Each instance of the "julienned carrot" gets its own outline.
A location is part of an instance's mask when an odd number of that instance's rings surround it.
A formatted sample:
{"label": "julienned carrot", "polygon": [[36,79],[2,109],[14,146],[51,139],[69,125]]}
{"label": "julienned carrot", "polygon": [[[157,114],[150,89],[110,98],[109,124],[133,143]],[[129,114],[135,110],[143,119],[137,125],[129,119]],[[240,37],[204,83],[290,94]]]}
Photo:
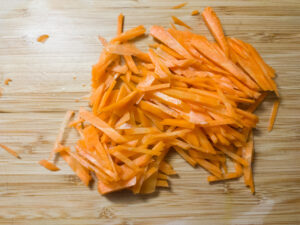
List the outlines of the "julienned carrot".
{"label": "julienned carrot", "polygon": [[[225,37],[220,21],[211,8],[206,8],[202,15],[217,43],[209,41],[204,37],[187,30],[182,31],[173,26],[169,30],[157,25],[150,28],[150,34],[161,43],[154,44],[146,53],[140,50],[130,41],[146,33],[145,28],[141,25],[127,31],[123,32],[124,15],[118,16],[117,36],[108,42],[103,37],[99,38],[104,47],[98,62],[92,69],[92,89],[90,99],[91,110],[80,109],[78,117],[68,125],[75,128],[80,136],[73,151],[68,146],[62,146],[64,131],[73,112],[67,113],[51,154],[51,160],[57,154],[63,157],[84,184],[88,185],[92,178],[91,173],[95,174],[99,193],[104,194],[128,188],[135,194],[146,194],[153,193],[157,187],[169,187],[168,177],[177,173],[165,159],[169,150],[173,149],[193,167],[200,166],[210,174],[207,178],[208,182],[224,181],[244,176],[245,183],[254,194],[254,185],[252,171],[253,154],[254,154],[252,129],[256,127],[259,118],[253,113],[267,95],[267,91],[273,91],[278,95],[277,87],[273,79],[275,71],[265,63],[253,46],[238,39]],[[280,100],[274,102],[269,128],[273,125]],[[50,170],[55,171],[59,168],[49,161],[41,160],[40,164]],[[234,172],[227,166],[228,158],[233,162]],[[186,25],[177,18],[173,17],[175,24]]]}
{"label": "julienned carrot", "polygon": [[16,152],[12,149],[6,146],[7,145],[0,144],[0,147],[5,150],[12,155],[17,158],[21,159],[21,158],[17,152]]}
{"label": "julienned carrot", "polygon": [[40,165],[51,171],[56,171],[60,170],[56,165],[46,160],[40,160],[39,163]]}
{"label": "julienned carrot", "polygon": [[221,23],[219,19],[211,7],[206,7],[202,14],[202,15],[205,22],[210,31],[220,46],[224,53],[228,58],[229,55],[229,51],[228,44],[224,35],[224,34]]}
{"label": "julienned carrot", "polygon": [[278,98],[274,103],[273,106],[269,122],[268,131],[270,132],[273,128],[273,127],[276,117],[279,105],[280,102]]}
{"label": "julienned carrot", "polygon": [[183,7],[188,3],[185,2],[183,3],[181,3],[172,7],[172,9],[179,9]]}
{"label": "julienned carrot", "polygon": [[177,16],[172,16],[173,22],[178,25],[183,26],[189,29],[191,29],[191,27],[189,26],[181,20],[176,17]]}
{"label": "julienned carrot", "polygon": [[120,14],[118,17],[117,33],[117,35],[121,35],[122,31],[123,33],[123,28],[124,18],[123,14]]}

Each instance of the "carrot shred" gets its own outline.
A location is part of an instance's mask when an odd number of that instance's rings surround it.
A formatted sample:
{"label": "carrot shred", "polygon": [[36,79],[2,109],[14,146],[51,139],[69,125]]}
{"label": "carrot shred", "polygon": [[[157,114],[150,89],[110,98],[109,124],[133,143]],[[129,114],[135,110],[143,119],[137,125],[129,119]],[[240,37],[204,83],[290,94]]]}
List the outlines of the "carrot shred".
{"label": "carrot shred", "polygon": [[72,117],[74,115],[74,111],[67,111],[65,115],[64,119],[61,125],[58,136],[57,137],[53,148],[49,156],[48,160],[53,160],[55,156],[55,151],[59,146],[63,140],[65,132],[65,130],[68,125],[69,121]]}
{"label": "carrot shred", "polygon": [[46,41],[49,37],[49,35],[45,34],[40,36],[37,38],[37,41],[42,43],[46,42]]}
{"label": "carrot shred", "polygon": [[119,13],[118,20],[117,31],[117,35],[121,35],[121,34],[123,31],[124,17],[122,13],[120,15]]}
{"label": "carrot shred", "polygon": [[46,160],[40,160],[39,163],[40,165],[51,171],[56,171],[60,170],[56,165]]}
{"label": "carrot shred", "polygon": [[229,54],[228,44],[224,35],[221,23],[219,19],[211,7],[206,7],[208,8],[205,8],[202,14],[204,20],[209,29],[216,40],[220,46],[224,53],[228,58]]}
{"label": "carrot shred", "polygon": [[10,148],[5,145],[1,144],[0,143],[0,147],[5,150],[13,156],[19,159],[21,159],[21,158],[17,152]]}
{"label": "carrot shred", "polygon": [[[122,14],[118,15],[116,37],[108,41],[101,36],[97,37],[103,46],[99,60],[92,68],[92,90],[89,98],[90,110],[80,108],[77,118],[69,122],[74,112],[68,110],[50,155],[51,160],[56,156],[61,156],[85,185],[89,185],[91,180],[95,179],[100,195],[125,189],[129,190],[136,194],[146,194],[153,193],[157,187],[169,187],[168,177],[177,173],[165,159],[169,151],[173,150],[193,167],[200,166],[209,173],[207,179],[209,183],[239,178],[243,176],[245,184],[253,194],[255,190],[252,169],[254,146],[252,129],[256,127],[259,118],[254,113],[270,91],[274,92],[278,96],[278,89],[274,80],[275,72],[261,57],[252,45],[235,38],[225,36],[221,23],[212,8],[208,7],[201,14],[215,41],[209,41],[203,36],[193,33],[188,25],[174,16],[171,28],[167,29],[157,25],[150,27],[150,34],[158,43],[150,44],[148,51],[142,51],[132,42],[146,33],[146,28],[142,25],[123,31],[124,18]],[[80,137],[75,144],[73,152],[70,147],[62,145],[66,126],[76,129]],[[279,100],[275,100],[269,123],[269,130],[272,129],[279,105]],[[41,160],[39,164],[52,171],[60,170],[57,166],[48,160]],[[189,28],[183,30],[177,29],[174,24]],[[186,2],[172,8],[182,8]],[[195,10],[190,15],[197,15],[199,11]],[[15,152],[5,149],[12,154],[18,156]],[[226,165],[232,161],[233,167]]]}
{"label": "carrot shred", "polygon": [[183,3],[181,3],[172,7],[172,9],[179,9],[183,7],[188,3],[185,2]]}
{"label": "carrot shred", "polygon": [[280,101],[278,98],[274,103],[273,106],[269,122],[268,129],[269,133],[273,128],[273,127],[276,117]]}
{"label": "carrot shred", "polygon": [[158,180],[156,184],[157,187],[169,187],[169,185],[167,181],[165,180]]}
{"label": "carrot shred", "polygon": [[175,16],[172,16],[172,19],[175,24],[186,27],[186,28],[191,29],[191,27],[189,26],[181,20]]}

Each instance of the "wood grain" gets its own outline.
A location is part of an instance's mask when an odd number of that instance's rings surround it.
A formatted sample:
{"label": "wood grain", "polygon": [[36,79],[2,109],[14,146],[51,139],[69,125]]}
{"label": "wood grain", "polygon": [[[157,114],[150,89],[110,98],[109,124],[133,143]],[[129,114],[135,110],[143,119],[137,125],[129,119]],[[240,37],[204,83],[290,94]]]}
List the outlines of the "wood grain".
{"label": "wood grain", "polygon": [[[277,1],[273,0],[263,0],[249,1],[237,0],[227,1],[223,0],[209,1],[190,0],[184,8],[176,10],[170,8],[182,1],[160,0],[153,1],[139,0],[112,1],[82,0],[0,0],[0,80],[3,95],[0,99],[0,142],[6,144],[20,153],[22,160],[15,159],[0,150],[0,224],[45,224],[145,224],[226,224],[300,224],[300,62],[300,2],[296,0]],[[167,27],[171,20],[170,16],[175,15],[193,27],[196,32],[209,35],[200,16],[190,16],[191,10],[202,10],[208,5],[213,6],[220,17],[227,35],[240,38],[254,45],[268,63],[276,69],[278,75],[277,80],[282,100],[274,129],[271,133],[266,132],[267,122],[271,109],[272,97],[267,98],[258,112],[261,119],[255,132],[255,172],[256,195],[252,196],[241,180],[209,185],[206,181],[206,172],[199,168],[194,170],[175,154],[168,156],[181,177],[171,179],[171,190],[162,189],[151,196],[135,196],[127,192],[114,193],[105,197],[99,196],[95,188],[89,189],[83,186],[64,163],[59,163],[61,171],[54,173],[49,172],[39,166],[37,162],[48,155],[65,111],[87,105],[85,101],[74,102],[89,92],[90,66],[97,61],[101,48],[97,38],[99,34],[107,38],[115,36],[117,15],[121,12],[126,16],[125,28],[127,29],[143,23],[148,29],[152,24],[161,24]],[[36,42],[36,38],[42,34],[49,34],[50,38],[43,44]],[[151,37],[140,41],[139,46],[145,49]],[[13,80],[8,87],[3,84],[8,77]],[[70,133],[70,142],[75,141],[77,135]]]}

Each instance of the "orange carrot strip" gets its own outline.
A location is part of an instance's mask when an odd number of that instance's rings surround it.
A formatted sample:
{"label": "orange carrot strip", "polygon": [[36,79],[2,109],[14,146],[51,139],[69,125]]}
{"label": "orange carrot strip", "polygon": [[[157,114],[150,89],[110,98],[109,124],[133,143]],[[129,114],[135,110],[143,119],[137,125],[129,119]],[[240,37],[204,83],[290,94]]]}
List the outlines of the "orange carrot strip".
{"label": "orange carrot strip", "polygon": [[137,96],[138,92],[139,91],[134,91],[130,93],[130,94],[123,98],[119,101],[110,105],[107,106],[101,109],[101,112],[107,112],[118,109],[125,107],[127,105]]}
{"label": "orange carrot strip", "polygon": [[165,180],[157,180],[156,186],[159,187],[169,187],[169,185],[167,181]]}
{"label": "orange carrot strip", "polygon": [[159,166],[159,170],[161,171],[167,175],[173,175],[177,174],[174,170],[172,166],[168,163],[166,161],[162,161]]}
{"label": "orange carrot strip", "polygon": [[118,143],[126,142],[126,139],[121,135],[114,129],[111,127],[105,122],[91,113],[83,109],[81,109],[80,112],[80,117],[90,123],[94,126],[100,130],[108,136],[114,141]]}
{"label": "orange carrot strip", "polygon": [[224,35],[224,34],[221,23],[219,19],[211,7],[206,7],[202,13],[203,18],[207,26],[214,37],[220,46],[224,53],[228,58],[229,55],[229,51],[228,44]]}
{"label": "orange carrot strip", "polygon": [[168,176],[162,173],[158,173],[158,179],[165,180],[169,179],[168,178]]}
{"label": "orange carrot strip", "polygon": [[196,126],[194,124],[189,122],[185,120],[175,119],[165,119],[160,123],[163,125],[176,126],[184,128],[188,128],[192,129]]}
{"label": "orange carrot strip", "polygon": [[273,106],[269,122],[268,129],[269,133],[272,130],[276,117],[280,101],[278,98],[274,103]]}
{"label": "orange carrot strip", "polygon": [[255,101],[255,103],[251,105],[247,108],[247,111],[252,112],[254,112],[263,101],[267,95],[267,92],[265,92],[261,94],[259,98]]}
{"label": "orange carrot strip", "polygon": [[186,160],[188,163],[194,167],[196,166],[197,162],[191,157],[180,148],[176,146],[174,146],[174,148],[178,154],[182,156],[182,158]]}
{"label": "orange carrot strip", "polygon": [[144,26],[141,25],[136,27],[126,31],[127,32],[124,32],[113,39],[110,41],[113,43],[118,41],[123,42],[131,40],[142,35],[146,32],[146,28],[145,30]]}
{"label": "orange carrot strip", "polygon": [[127,181],[120,181],[117,183],[109,184],[111,183],[105,183],[100,180],[102,179],[98,179],[98,190],[100,194],[106,194],[115,191],[122,190],[122,189],[134,186],[136,183],[136,177],[133,177],[133,178]]}
{"label": "orange carrot strip", "polygon": [[183,3],[181,3],[172,7],[172,9],[179,9],[183,7],[188,3],[185,2]]}
{"label": "orange carrot strip", "polygon": [[83,183],[84,183],[87,187],[91,179],[91,177],[88,170],[84,167],[74,158],[67,152],[65,151],[61,152],[60,153],[61,157],[68,163],[71,168],[77,175]]}
{"label": "orange carrot strip", "polygon": [[121,34],[123,31],[124,17],[122,13],[120,13],[118,17],[117,33],[117,35],[121,35]]}
{"label": "orange carrot strip", "polygon": [[208,182],[215,182],[219,181],[224,180],[234,179],[239,177],[242,175],[235,173],[229,173],[225,174],[222,178],[220,178],[213,176],[208,176],[207,178]]}
{"label": "orange carrot strip", "polygon": [[168,88],[170,87],[170,83],[166,83],[164,84],[158,84],[146,87],[141,87],[138,89],[144,92],[151,91],[156,91],[162,89]]}
{"label": "orange carrot strip", "polygon": [[40,165],[51,171],[56,171],[60,170],[56,165],[46,160],[40,160],[39,163]]}
{"label": "orange carrot strip", "polygon": [[55,156],[55,149],[57,149],[62,142],[64,137],[66,127],[68,126],[69,121],[72,117],[74,115],[74,111],[67,111],[65,115],[64,119],[60,127],[59,133],[54,144],[54,146],[52,150],[48,159],[49,160],[53,160]]}
{"label": "orange carrot strip", "polygon": [[132,56],[128,55],[124,55],[124,58],[128,67],[133,73],[138,74],[139,72],[139,71],[134,61],[133,60]]}
{"label": "orange carrot strip", "polygon": [[172,16],[172,21],[173,19],[174,23],[178,25],[183,26],[189,29],[193,29],[181,20],[175,16]]}
{"label": "orange carrot strip", "polygon": [[21,158],[17,152],[16,152],[12,149],[6,146],[7,145],[0,144],[1,149],[2,148],[15,157],[21,159]]}
{"label": "orange carrot strip", "polygon": [[235,160],[241,164],[246,167],[247,165],[248,167],[248,163],[247,161],[236,154],[229,150],[224,146],[222,146],[218,145],[217,148],[219,149],[231,158]]}
{"label": "orange carrot strip", "polygon": [[186,58],[192,58],[192,57],[188,51],[176,40],[173,36],[162,27],[158,26],[152,26],[150,29],[150,34],[165,44],[179,54]]}

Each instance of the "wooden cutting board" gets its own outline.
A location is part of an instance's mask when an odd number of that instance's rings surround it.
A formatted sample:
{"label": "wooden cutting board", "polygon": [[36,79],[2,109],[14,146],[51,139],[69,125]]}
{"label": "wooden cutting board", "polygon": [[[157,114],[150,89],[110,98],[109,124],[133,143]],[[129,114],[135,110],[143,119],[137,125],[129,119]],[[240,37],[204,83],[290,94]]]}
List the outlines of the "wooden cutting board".
{"label": "wooden cutting board", "polygon": [[[78,0],[0,0],[0,81],[3,95],[0,99],[0,142],[13,148],[22,156],[21,160],[15,159],[5,152],[0,151],[0,224],[44,224],[125,224],[180,224],[300,224],[300,40],[300,2],[296,0],[277,1],[273,0],[263,0],[249,1],[237,0],[225,1],[191,0],[183,9],[173,10],[172,6],[181,3],[181,1],[116,0],[112,1]],[[169,158],[180,175],[170,179],[171,189],[160,189],[157,193],[147,196],[136,196],[126,192],[115,193],[104,197],[100,196],[94,188],[88,189],[77,179],[65,163],[59,162],[60,172],[52,173],[37,165],[39,160],[47,157],[55,139],[60,123],[66,110],[79,108],[88,104],[80,98],[89,93],[90,67],[97,61],[101,48],[96,36],[100,35],[109,39],[116,34],[116,17],[121,11],[126,17],[125,30],[143,23],[148,28],[153,24],[168,26],[171,21],[170,16],[175,15],[193,27],[195,32],[209,35],[200,16],[190,16],[191,11],[197,9],[201,11],[208,5],[212,6],[220,17],[227,35],[238,37],[254,45],[270,65],[277,71],[278,77],[276,78],[281,96],[281,103],[274,130],[269,134],[266,129],[272,103],[271,95],[257,112],[261,119],[255,132],[255,163],[254,167],[256,194],[252,195],[241,180],[209,185],[206,181],[206,173],[202,168],[193,169],[174,153]],[[49,34],[50,38],[43,44],[36,42],[36,38],[42,34]],[[139,46],[145,50],[151,38],[141,40]],[[69,139],[71,144],[77,138],[72,132]],[[8,77],[13,81],[7,86],[3,83]]]}

